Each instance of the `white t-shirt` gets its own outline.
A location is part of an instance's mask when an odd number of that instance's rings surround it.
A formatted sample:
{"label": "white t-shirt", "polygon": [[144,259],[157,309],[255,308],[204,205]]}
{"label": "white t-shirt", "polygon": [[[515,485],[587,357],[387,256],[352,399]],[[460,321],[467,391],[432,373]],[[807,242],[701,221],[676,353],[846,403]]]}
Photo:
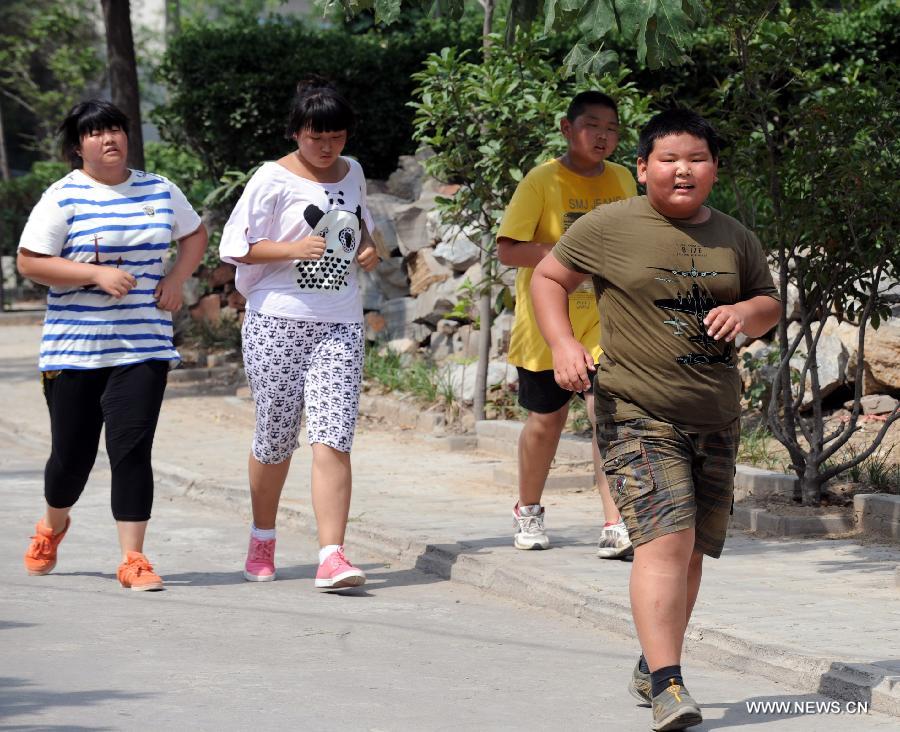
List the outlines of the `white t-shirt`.
{"label": "white t-shirt", "polygon": [[193,233],[202,222],[177,186],[164,177],[133,170],[124,182],[113,186],[103,185],[76,169],[49,187],[31,213],[20,240],[19,249],[84,262],[116,266],[131,273],[137,280],[137,286],[119,300],[97,287],[50,287],[39,360],[40,370],[89,369],[116,366],[148,360],[180,360],[172,340],[172,314],[157,308],[153,293],[164,274],[164,256],[172,241]]}
{"label": "white t-shirt", "polygon": [[[361,221],[372,231],[373,223],[366,204],[366,184],[362,168],[358,162],[349,158],[341,158],[350,166],[347,175],[337,183],[320,183],[300,177],[276,162],[265,162],[251,178],[223,230],[219,251],[222,260],[237,265],[236,287],[247,299],[249,309],[282,318],[323,322],[355,323],[362,321],[362,305],[356,274],[355,256],[360,242]],[[283,242],[300,240],[316,232],[326,238],[326,252],[319,261],[294,260],[264,264],[246,264],[234,260],[249,253],[252,244],[264,240]]]}

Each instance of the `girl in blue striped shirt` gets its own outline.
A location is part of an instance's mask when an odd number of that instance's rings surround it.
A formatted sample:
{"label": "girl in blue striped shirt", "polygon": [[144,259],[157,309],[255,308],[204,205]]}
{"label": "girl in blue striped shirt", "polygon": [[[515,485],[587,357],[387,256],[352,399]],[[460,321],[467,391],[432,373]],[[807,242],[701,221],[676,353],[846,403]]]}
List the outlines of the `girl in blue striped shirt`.
{"label": "girl in blue striped shirt", "polygon": [[[51,419],[51,454],[45,470],[46,512],[25,555],[26,570],[33,575],[48,574],[56,564],[57,548],[70,525],[69,512],[84,488],[97,454],[101,427],[106,426],[106,446],[112,470],[112,511],[117,525],[123,560],[117,574],[122,586],[136,590],[162,589],[163,583],[142,552],[153,496],[151,449],[169,368],[180,359],[172,340],[172,312],[181,308],[183,283],[198,265],[207,245],[206,229],[180,190],[166,178],[127,168],[128,118],[109,102],[93,100],[75,105],[59,128],[63,152],[72,162],[73,171],[49,187],[31,213],[19,243],[18,266],[21,275],[50,287],[38,363]],[[164,273],[164,258],[172,240],[178,240],[178,256],[169,274]]]}

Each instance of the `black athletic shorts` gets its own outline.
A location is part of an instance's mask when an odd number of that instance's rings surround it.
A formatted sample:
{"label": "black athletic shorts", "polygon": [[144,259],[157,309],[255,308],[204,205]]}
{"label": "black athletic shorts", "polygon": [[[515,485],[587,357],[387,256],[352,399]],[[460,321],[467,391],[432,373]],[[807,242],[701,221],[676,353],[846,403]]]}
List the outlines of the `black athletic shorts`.
{"label": "black athletic shorts", "polygon": [[[530,412],[548,414],[557,411],[567,404],[575,393],[562,388],[556,383],[553,370],[531,371],[517,366],[518,378],[518,404]],[[584,393],[577,393],[578,397],[584,399]]]}

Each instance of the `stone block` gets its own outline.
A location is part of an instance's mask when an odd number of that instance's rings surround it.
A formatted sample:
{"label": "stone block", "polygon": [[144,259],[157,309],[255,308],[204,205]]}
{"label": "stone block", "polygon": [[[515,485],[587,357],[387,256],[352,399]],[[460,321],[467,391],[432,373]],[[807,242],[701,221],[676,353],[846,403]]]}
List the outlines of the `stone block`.
{"label": "stone block", "polygon": [[737,465],[734,482],[734,495],[736,502],[751,497],[764,499],[774,496],[792,497],[798,485],[798,477],[774,471],[766,470],[744,465]]}
{"label": "stone block", "polygon": [[439,261],[458,272],[464,272],[475,263],[479,261],[481,253],[480,249],[464,231],[457,226],[442,227],[440,234],[440,243],[434,248],[434,255]]}
{"label": "stone block", "polygon": [[228,283],[233,283],[235,276],[235,266],[227,263],[221,263],[206,277],[209,287],[213,289],[222,287]]}
{"label": "stone block", "polygon": [[457,332],[460,326],[458,321],[450,319],[442,319],[436,322],[436,328],[437,332],[448,336],[451,336]]}
{"label": "stone block", "polygon": [[379,287],[379,281],[376,272],[365,272],[360,268],[357,273],[357,280],[359,285],[363,311],[370,311],[379,310],[385,300],[385,296]]}
{"label": "stone block", "polygon": [[478,344],[480,333],[470,325],[462,325],[453,336],[453,349],[455,354],[461,358],[470,359],[477,358],[479,346]]}
{"label": "stone block", "polygon": [[246,300],[242,294],[236,290],[234,290],[227,295],[226,302],[227,307],[237,312],[242,311],[246,309]]}
{"label": "stone block", "polygon": [[398,338],[409,337],[420,343],[424,342],[430,335],[431,329],[424,325],[414,323],[416,298],[406,297],[386,301],[383,305],[380,312],[385,321],[385,327],[382,336],[388,340]]}
{"label": "stone block", "polygon": [[377,286],[387,300],[408,296],[410,283],[405,270],[403,257],[397,256],[382,260],[374,271],[377,281]]}
{"label": "stone block", "polygon": [[423,249],[414,253],[407,261],[407,267],[410,283],[410,295],[417,296],[429,289],[435,284],[450,279],[452,275],[452,270],[438,261],[431,249]]}
{"label": "stone block", "polygon": [[210,294],[201,298],[194,307],[190,308],[191,317],[195,320],[203,320],[216,323],[219,321],[221,314],[221,303],[219,294]]}
{"label": "stone block", "polygon": [[439,361],[447,358],[453,355],[454,350],[453,336],[437,331],[430,334],[429,347],[433,359]]}
{"label": "stone block", "polygon": [[[890,396],[882,394],[871,394],[861,397],[860,404],[863,414],[872,415],[889,414],[898,406],[898,400]],[[849,410],[852,410],[854,402],[851,400],[844,403],[844,407]]]}
{"label": "stone block", "polygon": [[197,304],[201,296],[202,288],[200,279],[196,277],[189,277],[184,281],[182,289],[183,305],[189,308]]}
{"label": "stone block", "polygon": [[896,541],[900,541],[900,496],[884,494],[855,494],[854,499],[854,514],[857,526],[863,531],[871,535]]}
{"label": "stone block", "polygon": [[500,356],[508,352],[509,345],[512,327],[514,322],[514,314],[510,312],[506,311],[496,316],[491,328],[491,356],[496,357]]}
{"label": "stone block", "polygon": [[398,354],[410,354],[415,353],[418,349],[418,343],[410,338],[401,338],[391,340],[386,343],[386,348],[391,351]]}
{"label": "stone block", "polygon": [[387,189],[390,194],[409,201],[415,201],[421,193],[425,174],[424,168],[414,156],[405,155],[398,158],[398,167],[389,177],[387,183]]}
{"label": "stone block", "polygon": [[[449,363],[444,366],[438,377],[452,389],[455,398],[465,403],[469,403],[473,401],[475,390],[477,363],[458,364]],[[516,384],[518,377],[516,369],[505,362],[497,361],[492,361],[488,363],[487,388]]]}
{"label": "stone block", "polygon": [[369,312],[364,315],[364,322],[366,334],[366,340],[371,341],[377,341],[382,340],[383,336],[382,334],[386,331],[387,325],[386,319],[378,312]]}
{"label": "stone block", "polygon": [[866,365],[870,370],[873,379],[887,390],[895,391],[900,390],[900,319],[894,318],[881,324],[877,330],[869,327],[866,332],[864,359]]}

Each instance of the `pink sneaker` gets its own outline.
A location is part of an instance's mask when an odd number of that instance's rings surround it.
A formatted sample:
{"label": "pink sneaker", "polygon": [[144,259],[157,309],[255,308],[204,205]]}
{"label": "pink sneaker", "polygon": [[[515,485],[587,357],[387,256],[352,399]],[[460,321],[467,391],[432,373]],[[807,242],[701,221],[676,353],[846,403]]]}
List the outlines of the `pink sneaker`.
{"label": "pink sneaker", "polygon": [[246,580],[256,582],[271,581],[275,579],[276,572],[274,563],[275,539],[267,540],[258,540],[251,535],[243,575]]}
{"label": "pink sneaker", "polygon": [[364,572],[350,563],[344,554],[342,546],[326,558],[324,562],[318,567],[315,583],[316,588],[329,588],[333,589],[362,586],[366,580]]}

